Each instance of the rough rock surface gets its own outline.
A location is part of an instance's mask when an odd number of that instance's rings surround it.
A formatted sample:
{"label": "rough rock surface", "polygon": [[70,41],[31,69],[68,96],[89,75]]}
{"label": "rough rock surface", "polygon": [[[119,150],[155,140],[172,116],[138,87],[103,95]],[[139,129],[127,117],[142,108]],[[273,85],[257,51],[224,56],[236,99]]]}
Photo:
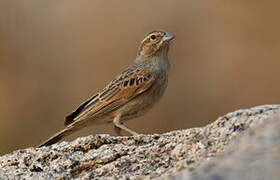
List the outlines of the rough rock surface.
{"label": "rough rock surface", "polygon": [[170,179],[185,180],[236,180],[240,179],[249,180],[280,180],[280,111],[274,116],[260,120],[252,126],[239,138],[231,143],[224,154],[209,161],[203,162],[198,167],[193,170],[187,169],[177,174],[169,176]]}
{"label": "rough rock surface", "polygon": [[132,137],[117,137],[106,135],[98,135],[79,138],[74,141],[55,144],[49,147],[35,148],[30,148],[22,150],[18,150],[12,153],[0,157],[0,179],[102,179],[148,179],[152,178],[181,179],[211,179],[215,180],[230,179],[261,179],[275,179],[279,177],[280,157],[280,118],[274,114],[280,109],[280,105],[265,105],[249,109],[239,110],[225,115],[205,127],[174,131],[165,134],[143,135]]}

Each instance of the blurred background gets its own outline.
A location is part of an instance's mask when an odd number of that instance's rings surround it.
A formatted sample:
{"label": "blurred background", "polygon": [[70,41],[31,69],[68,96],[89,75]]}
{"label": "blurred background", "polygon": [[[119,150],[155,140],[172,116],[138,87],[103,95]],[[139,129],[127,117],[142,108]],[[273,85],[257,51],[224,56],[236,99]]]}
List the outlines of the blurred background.
{"label": "blurred background", "polygon": [[[231,111],[263,104],[278,104],[280,97],[279,71],[280,63],[280,38],[279,9],[280,1],[242,0],[227,1],[217,0],[208,1],[198,0],[179,1],[157,0],[132,1],[128,0],[120,1],[111,0],[107,1],[83,0],[46,0],[0,0],[0,7],[0,154],[4,154],[17,149],[36,145],[63,127],[64,117],[71,112],[82,102],[101,88],[117,74],[130,64],[135,57],[139,43],[147,32],[160,28],[165,29],[175,34],[176,38],[170,50],[171,68],[168,88],[162,100],[149,113],[142,117],[125,123],[130,128],[141,133],[162,133],[177,129],[188,128],[202,126],[213,121],[219,116]],[[98,133],[115,135],[112,123],[83,129],[66,140]]]}

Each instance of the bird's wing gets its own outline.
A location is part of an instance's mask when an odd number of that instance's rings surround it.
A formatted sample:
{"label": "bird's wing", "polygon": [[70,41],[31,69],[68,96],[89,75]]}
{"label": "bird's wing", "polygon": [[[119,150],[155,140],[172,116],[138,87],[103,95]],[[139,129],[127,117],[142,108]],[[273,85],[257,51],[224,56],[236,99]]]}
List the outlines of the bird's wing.
{"label": "bird's wing", "polygon": [[95,117],[102,114],[112,111],[126,103],[136,96],[142,93],[151,87],[155,79],[155,75],[148,71],[141,68],[128,69],[118,76],[108,84],[105,88],[83,103],[76,109],[73,113],[66,117],[65,121],[65,125],[69,125],[78,121],[82,121],[86,119]]}

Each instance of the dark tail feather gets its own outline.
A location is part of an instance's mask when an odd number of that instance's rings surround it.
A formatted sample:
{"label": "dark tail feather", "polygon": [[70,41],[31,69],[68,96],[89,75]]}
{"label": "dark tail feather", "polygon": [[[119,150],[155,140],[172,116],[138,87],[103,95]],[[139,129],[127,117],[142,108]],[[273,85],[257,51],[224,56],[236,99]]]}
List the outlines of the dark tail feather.
{"label": "dark tail feather", "polygon": [[66,128],[60,131],[45,141],[36,147],[38,147],[49,146],[59,141],[64,137],[71,133],[71,132],[75,130],[74,126],[69,126],[71,127],[66,127]]}

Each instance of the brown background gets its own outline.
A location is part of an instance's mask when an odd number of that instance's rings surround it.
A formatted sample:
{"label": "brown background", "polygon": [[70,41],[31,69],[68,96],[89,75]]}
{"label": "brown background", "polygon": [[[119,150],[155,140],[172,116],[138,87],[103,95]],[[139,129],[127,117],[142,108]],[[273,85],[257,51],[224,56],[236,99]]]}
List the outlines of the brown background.
{"label": "brown background", "polygon": [[[169,86],[164,97],[158,105],[145,116],[125,123],[131,128],[142,133],[159,133],[179,129],[205,125],[227,112],[242,108],[263,104],[279,103],[280,93],[279,76],[280,58],[280,46],[279,1],[247,0],[236,0],[232,1],[218,0],[207,1],[199,0],[178,1],[162,0],[125,1],[63,0],[0,0],[0,130],[0,155],[16,149],[36,145],[62,127],[64,116],[69,113],[78,105],[131,63],[135,56],[137,47],[140,41],[147,32],[159,28],[165,29],[176,34],[176,39],[172,45],[170,53],[172,67],[170,73]],[[84,136],[91,133],[109,133],[114,135],[112,124],[88,128],[81,131],[70,137]]]}

